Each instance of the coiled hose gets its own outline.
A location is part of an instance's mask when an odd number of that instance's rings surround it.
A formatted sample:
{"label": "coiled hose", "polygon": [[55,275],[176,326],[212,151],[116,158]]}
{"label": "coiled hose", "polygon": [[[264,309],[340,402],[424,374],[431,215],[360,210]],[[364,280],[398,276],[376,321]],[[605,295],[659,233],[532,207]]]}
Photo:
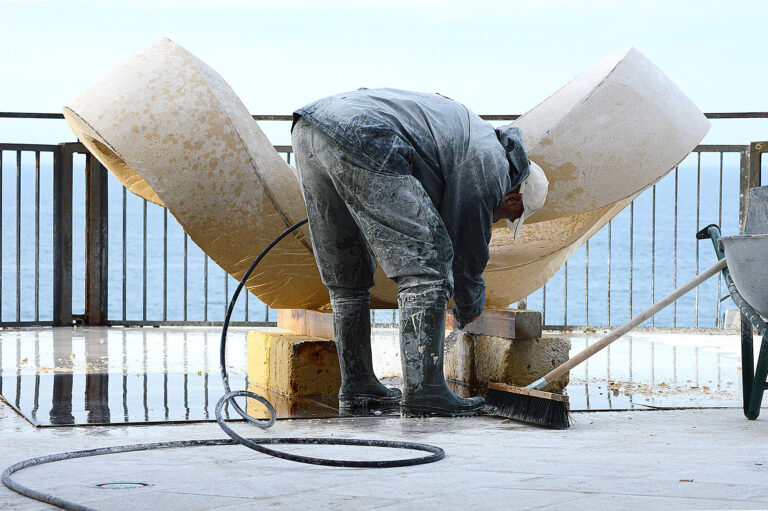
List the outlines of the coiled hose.
{"label": "coiled hose", "polygon": [[[334,438],[300,438],[280,437],[244,438],[230,428],[223,417],[222,410],[228,402],[242,418],[261,428],[268,428],[274,424],[276,417],[275,409],[268,400],[257,394],[247,391],[231,391],[226,366],[226,338],[232,312],[245,283],[258,264],[276,244],[289,234],[306,223],[305,219],[290,227],[273,240],[255,259],[240,281],[229,303],[221,334],[220,351],[221,377],[225,392],[216,404],[215,413],[218,424],[231,439],[188,440],[127,445],[60,453],[28,459],[10,466],[4,470],[0,479],[9,489],[26,496],[64,509],[76,511],[95,511],[94,509],[59,497],[32,489],[13,480],[12,474],[26,468],[63,460],[128,452],[183,447],[229,445],[240,444],[267,455],[301,463],[338,467],[361,468],[386,468],[418,465],[437,461],[445,457],[443,449],[433,445],[411,442]],[[426,456],[391,460],[373,460],[367,461],[331,459],[298,455],[265,447],[273,444],[358,446],[414,450],[432,453]],[[264,421],[253,418],[233,400],[237,397],[253,398],[263,404],[269,412],[269,419]]]}

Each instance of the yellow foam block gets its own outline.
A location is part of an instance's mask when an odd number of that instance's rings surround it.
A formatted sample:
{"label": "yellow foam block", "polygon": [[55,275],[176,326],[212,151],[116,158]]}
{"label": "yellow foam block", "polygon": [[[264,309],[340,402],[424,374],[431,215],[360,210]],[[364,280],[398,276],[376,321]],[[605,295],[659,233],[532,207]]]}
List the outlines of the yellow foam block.
{"label": "yellow foam block", "polygon": [[249,382],[290,396],[325,396],[338,394],[341,379],[335,341],[297,334],[286,330],[252,330],[247,337],[247,367]]}

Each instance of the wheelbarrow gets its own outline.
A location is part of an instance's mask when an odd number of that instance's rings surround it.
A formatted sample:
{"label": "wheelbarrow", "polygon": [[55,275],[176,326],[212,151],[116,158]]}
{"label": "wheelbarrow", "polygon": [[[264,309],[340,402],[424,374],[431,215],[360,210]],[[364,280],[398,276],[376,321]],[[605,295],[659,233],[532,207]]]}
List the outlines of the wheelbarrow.
{"label": "wheelbarrow", "polygon": [[[768,374],[768,326],[764,318],[768,318],[768,186],[750,189],[750,200],[743,235],[721,237],[719,226],[711,224],[696,233],[698,239],[711,239],[719,261],[726,259],[726,266],[721,270],[731,298],[741,311],[741,336],[743,407],[745,416],[752,421],[759,416],[764,391],[768,386],[765,379]],[[763,337],[756,366],[754,364],[754,355],[752,326]]]}

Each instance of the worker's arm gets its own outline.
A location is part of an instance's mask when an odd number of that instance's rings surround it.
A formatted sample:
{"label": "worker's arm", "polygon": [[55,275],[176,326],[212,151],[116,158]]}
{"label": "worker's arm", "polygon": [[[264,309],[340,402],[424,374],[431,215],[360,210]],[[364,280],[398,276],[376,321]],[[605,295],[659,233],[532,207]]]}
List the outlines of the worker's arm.
{"label": "worker's arm", "polygon": [[446,183],[441,210],[441,216],[452,240],[454,251],[453,267],[454,287],[454,315],[461,328],[475,319],[482,313],[485,302],[485,284],[482,276],[489,259],[489,245],[491,237],[493,215],[509,185],[508,166],[502,150],[488,151],[484,145],[478,145],[474,152],[470,152],[467,159],[452,173]]}

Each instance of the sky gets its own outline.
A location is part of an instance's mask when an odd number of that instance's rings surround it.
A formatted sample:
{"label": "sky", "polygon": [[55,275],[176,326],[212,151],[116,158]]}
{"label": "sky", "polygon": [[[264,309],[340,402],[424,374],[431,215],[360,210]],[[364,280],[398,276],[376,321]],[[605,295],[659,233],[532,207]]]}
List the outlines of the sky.
{"label": "sky", "polygon": [[[459,101],[480,114],[523,114],[600,58],[632,45],[654,62],[705,112],[768,111],[764,3],[757,1],[649,1],[479,0],[297,1],[221,0],[214,2],[192,1],[0,1],[0,111],[60,112],[62,106],[106,72],[160,38],[169,37],[210,65],[226,79],[252,113],[286,114],[314,99],[350,89],[384,86],[441,93]],[[0,120],[0,142],[56,143],[75,139],[63,120]],[[716,120],[704,143],[735,144],[768,139],[768,120]],[[288,123],[266,123],[265,131],[274,144],[289,143]]]}

